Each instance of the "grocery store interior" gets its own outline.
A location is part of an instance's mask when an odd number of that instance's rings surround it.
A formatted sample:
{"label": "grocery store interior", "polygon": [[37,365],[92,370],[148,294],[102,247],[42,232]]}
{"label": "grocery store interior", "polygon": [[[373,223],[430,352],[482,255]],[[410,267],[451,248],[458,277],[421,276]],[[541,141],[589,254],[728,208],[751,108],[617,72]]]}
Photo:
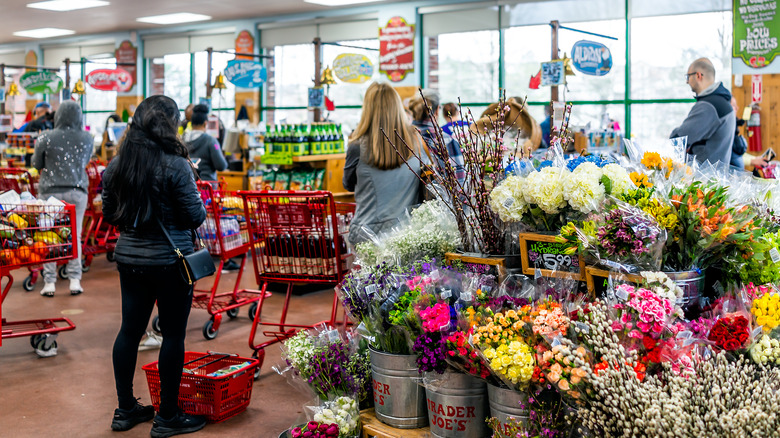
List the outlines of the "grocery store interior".
{"label": "grocery store interior", "polygon": [[[316,327],[320,322],[341,323],[348,318],[335,287],[357,266],[349,223],[361,206],[354,187],[347,187],[350,136],[360,125],[366,91],[376,82],[392,85],[405,105],[424,94],[428,102],[460,104],[464,120],[477,120],[498,102],[515,99],[530,130],[525,141],[550,147],[550,102],[557,121],[566,119],[574,155],[594,150],[625,156],[624,139],[643,145],[665,144],[697,102],[689,80],[695,59],[708,58],[721,85],[735,98],[735,111],[752,161],[746,157],[741,169],[773,179],[775,172],[768,152],[780,152],[780,127],[772,113],[780,97],[780,61],[739,59],[735,45],[735,11],[745,0],[425,0],[403,1],[379,0],[166,0],[3,0],[0,33],[0,273],[2,280],[0,359],[0,437],[65,437],[148,436],[151,420],[122,433],[110,430],[117,403],[111,351],[123,317],[115,249],[122,233],[102,217],[101,179],[144,99],[160,94],[173,99],[180,113],[182,138],[186,140],[199,105],[208,107],[204,132],[215,139],[225,166],[214,174],[219,186],[199,186],[207,217],[199,229],[216,264],[216,272],[198,281],[186,329],[185,358],[201,363],[236,357],[234,372],[250,360],[255,368],[230,375],[230,383],[241,381],[243,402],[208,400],[229,410],[208,416],[209,423],[193,436],[295,437],[291,429],[312,419],[317,396],[302,389],[282,344],[298,330]],[[76,210],[35,194],[46,171],[35,164],[38,139],[57,126],[57,109],[67,101],[76,101],[94,147],[85,174],[86,209],[81,234],[82,293],[75,293],[65,263],[74,258]],[[309,190],[308,207],[327,205],[327,220],[306,223],[319,238],[307,242],[293,234],[272,241],[268,229],[296,226],[297,211],[281,208],[293,198],[257,195],[263,191]],[[139,349],[133,391],[143,405],[153,404],[152,385],[162,338],[154,311]],[[382,426],[348,436],[378,437],[466,436],[436,434],[432,429],[395,429]],[[272,248],[285,245],[305,251],[310,262],[289,254],[290,271],[273,274],[267,268],[287,255]],[[58,263],[55,292],[47,297],[41,262]],[[212,399],[219,394],[203,395],[185,371],[180,394]],[[225,374],[223,366],[206,365],[214,381]],[[583,52],[599,51],[596,68]],[[49,227],[38,209],[54,212]],[[251,219],[253,206],[271,211]],[[437,127],[451,121],[439,110]]]}

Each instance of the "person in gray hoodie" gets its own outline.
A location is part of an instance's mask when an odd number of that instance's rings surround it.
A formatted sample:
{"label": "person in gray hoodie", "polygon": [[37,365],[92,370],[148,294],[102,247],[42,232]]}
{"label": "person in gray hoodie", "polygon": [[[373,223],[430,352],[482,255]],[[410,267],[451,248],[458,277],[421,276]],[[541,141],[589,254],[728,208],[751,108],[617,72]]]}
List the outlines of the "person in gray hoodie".
{"label": "person in gray hoodie", "polygon": [[[62,103],[56,111],[53,130],[46,131],[37,138],[31,165],[40,171],[39,198],[46,199],[52,196],[64,202],[75,205],[76,215],[76,233],[72,237],[73,246],[77,253],[77,258],[70,260],[67,266],[67,273],[70,280],[70,295],[77,295],[83,292],[80,280],[82,275],[81,260],[81,230],[88,197],[89,180],[85,169],[94,151],[94,142],[92,136],[83,129],[82,109],[77,102],[69,100]],[[55,263],[48,263],[43,266],[44,287],[40,294],[49,297],[54,296],[57,276]]]}
{"label": "person in gray hoodie", "polygon": [[736,117],[730,103],[731,95],[721,82],[715,82],[715,70],[711,62],[706,58],[699,58],[691,64],[686,75],[686,80],[695,94],[696,102],[681,126],[672,131],[670,138],[687,136],[687,153],[692,154],[699,163],[709,162],[713,163],[722,162],[729,164],[736,126]]}
{"label": "person in gray hoodie", "polygon": [[217,177],[216,172],[225,170],[228,165],[226,160],[221,151],[220,145],[216,139],[205,132],[209,110],[206,105],[200,104],[194,106],[192,111],[191,122],[192,130],[184,132],[184,141],[188,149],[190,158],[197,166],[199,177],[205,181],[216,181]]}

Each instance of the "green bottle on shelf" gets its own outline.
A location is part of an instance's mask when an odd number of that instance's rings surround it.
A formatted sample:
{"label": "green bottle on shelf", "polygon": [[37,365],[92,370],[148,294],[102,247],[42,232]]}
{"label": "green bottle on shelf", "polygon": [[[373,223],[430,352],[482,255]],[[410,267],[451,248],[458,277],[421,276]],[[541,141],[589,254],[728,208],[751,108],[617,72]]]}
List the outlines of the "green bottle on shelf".
{"label": "green bottle on shelf", "polygon": [[341,124],[337,124],[337,149],[336,153],[344,153],[344,137],[342,131],[342,126]]}
{"label": "green bottle on shelf", "polygon": [[322,138],[320,126],[319,124],[313,124],[312,127],[312,137],[311,155],[322,155]]}
{"label": "green bottle on shelf", "polygon": [[268,153],[273,152],[274,148],[273,134],[272,129],[270,126],[268,126],[266,132],[264,139],[264,149],[265,153]]}

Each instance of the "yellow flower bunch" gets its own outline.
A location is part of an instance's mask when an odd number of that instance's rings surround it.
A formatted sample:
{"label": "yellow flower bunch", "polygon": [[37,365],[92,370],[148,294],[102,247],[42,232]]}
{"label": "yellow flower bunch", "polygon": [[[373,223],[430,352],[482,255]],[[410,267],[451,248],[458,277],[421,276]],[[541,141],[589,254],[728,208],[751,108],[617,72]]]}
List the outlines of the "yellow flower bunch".
{"label": "yellow flower bunch", "polygon": [[490,368],[496,373],[515,385],[529,382],[533,374],[535,362],[529,346],[521,340],[516,340],[506,344],[502,344],[495,348],[487,348],[483,353],[489,361]]}
{"label": "yellow flower bunch", "polygon": [[668,178],[674,166],[672,159],[666,158],[661,157],[659,153],[655,152],[645,152],[641,161],[641,163],[649,169],[660,170],[665,170],[665,177]]}
{"label": "yellow flower bunch", "polygon": [[754,300],[751,306],[751,312],[755,319],[757,324],[763,326],[763,331],[767,333],[780,326],[780,295],[773,293],[768,293]]}
{"label": "yellow flower bunch", "polygon": [[644,188],[652,188],[654,184],[650,182],[647,175],[643,173],[635,172],[631,172],[630,177],[632,181],[637,187]]}
{"label": "yellow flower bunch", "polygon": [[643,209],[643,210],[657,220],[661,226],[667,229],[673,229],[677,227],[679,218],[670,205],[667,205],[658,200],[653,198],[648,203]]}

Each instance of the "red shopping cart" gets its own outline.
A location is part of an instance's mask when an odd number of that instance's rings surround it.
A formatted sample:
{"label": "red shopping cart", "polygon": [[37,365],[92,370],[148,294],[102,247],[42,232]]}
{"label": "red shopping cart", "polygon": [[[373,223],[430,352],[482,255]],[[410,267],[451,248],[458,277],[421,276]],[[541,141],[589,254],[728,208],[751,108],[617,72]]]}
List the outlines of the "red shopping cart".
{"label": "red shopping cart", "polygon": [[12,190],[20,194],[26,191],[31,193],[31,195],[36,196],[37,180],[33,178],[31,174],[28,170],[21,168],[15,168],[9,167],[7,168],[0,168],[0,192]]}
{"label": "red shopping cart", "polygon": [[[89,180],[89,187],[87,208],[85,213],[82,236],[82,272],[88,272],[95,255],[106,254],[107,261],[115,262],[114,251],[119,234],[117,228],[105,222],[102,212],[102,173],[105,169],[104,162],[97,160],[91,160],[86,169]],[[61,266],[59,273],[61,278],[67,278],[67,271]]]}
{"label": "red shopping cart", "polygon": [[[198,182],[198,187],[207,212],[207,218],[197,231],[212,256],[219,259],[219,265],[216,271],[213,284],[209,290],[195,288],[192,307],[206,310],[212,316],[203,326],[203,336],[208,340],[216,339],[222,320],[222,314],[226,313],[231,320],[238,316],[240,306],[250,306],[249,315],[251,319],[262,295],[271,296],[270,292],[248,289],[239,289],[250,246],[244,211],[242,198],[234,192],[226,191],[224,182],[213,184],[209,182]],[[231,291],[218,292],[224,263],[235,257],[241,257],[240,267]],[[157,315],[153,321],[153,328],[159,327],[159,319]]]}
{"label": "red shopping cart", "polygon": [[[5,192],[0,198],[0,242],[3,248],[0,252],[0,279],[7,279],[0,302],[0,316],[2,312],[2,304],[5,300],[13,283],[12,270],[25,266],[38,266],[45,262],[65,261],[75,257],[72,239],[74,235],[75,217],[75,206],[62,203],[51,203],[23,202],[13,196],[14,192]],[[69,317],[15,321],[10,321],[0,318],[0,346],[2,339],[31,336],[31,344],[36,350],[48,351],[57,346],[56,339],[59,332],[76,329]]]}
{"label": "red shopping cart", "polygon": [[[336,327],[338,320],[339,301],[334,289],[330,319],[308,325],[286,323],[292,291],[295,284],[308,283],[336,286],[351,268],[352,255],[348,253],[343,237],[355,208],[355,204],[334,202],[333,193],[322,191],[248,191],[239,193],[243,198],[252,255],[257,279],[263,293],[255,307],[249,308],[253,321],[248,344],[254,350],[253,357],[259,359],[258,373],[265,355],[264,348],[293,336],[298,330],[311,328],[323,323]],[[287,283],[287,289],[279,323],[262,321],[261,316],[268,283]],[[255,343],[258,326],[274,327],[275,330],[262,331],[262,335],[270,339]],[[347,323],[346,314],[342,322]]]}

